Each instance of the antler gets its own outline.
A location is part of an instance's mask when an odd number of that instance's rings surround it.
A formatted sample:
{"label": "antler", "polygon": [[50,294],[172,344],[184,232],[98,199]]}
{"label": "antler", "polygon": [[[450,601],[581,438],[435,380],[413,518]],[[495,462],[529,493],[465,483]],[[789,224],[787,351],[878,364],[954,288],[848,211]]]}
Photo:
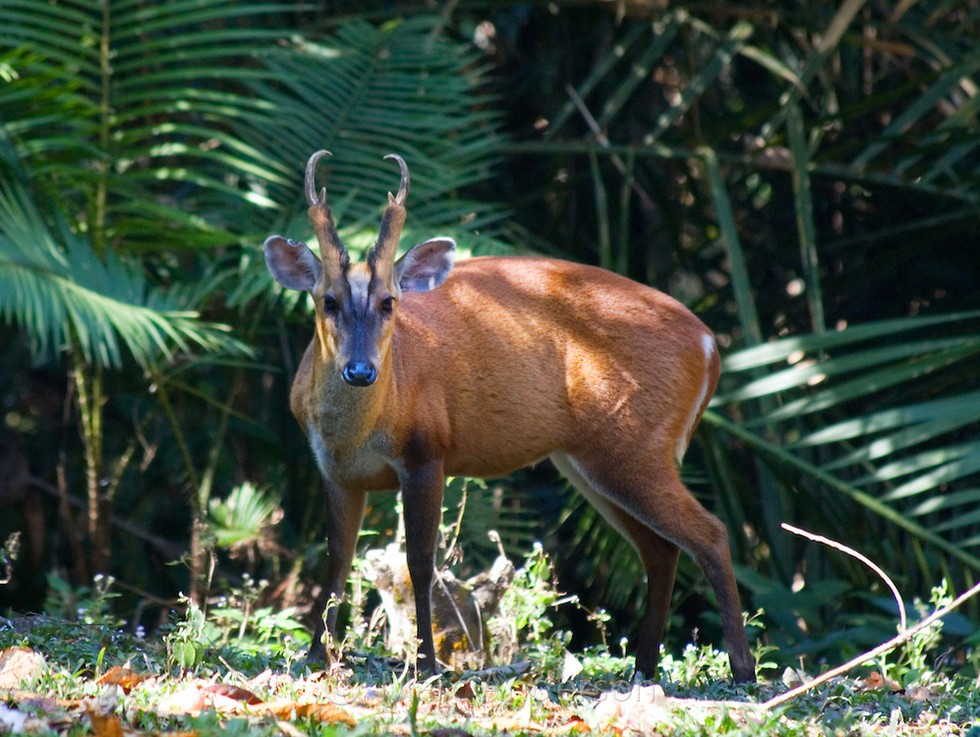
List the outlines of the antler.
{"label": "antler", "polygon": [[331,211],[326,201],[326,189],[322,187],[318,197],[315,187],[315,171],[318,161],[324,156],[331,156],[330,152],[320,149],[309,158],[305,173],[305,189],[307,201],[309,205],[308,214],[320,245],[321,259],[332,283],[340,276],[348,265],[349,257],[337,233]]}
{"label": "antler", "polygon": [[389,192],[389,203],[394,202],[403,207],[404,207],[409,189],[410,180],[408,168],[406,163],[402,157],[396,154],[386,154],[383,159],[392,159],[398,162],[401,175],[398,192],[394,199]]}
{"label": "antler", "polygon": [[368,262],[376,277],[384,281],[389,281],[401,233],[406,217],[405,203],[408,194],[410,181],[408,166],[402,157],[396,154],[388,154],[383,158],[395,160],[399,165],[401,176],[397,195],[388,194],[388,204],[383,215],[377,242],[368,255]]}

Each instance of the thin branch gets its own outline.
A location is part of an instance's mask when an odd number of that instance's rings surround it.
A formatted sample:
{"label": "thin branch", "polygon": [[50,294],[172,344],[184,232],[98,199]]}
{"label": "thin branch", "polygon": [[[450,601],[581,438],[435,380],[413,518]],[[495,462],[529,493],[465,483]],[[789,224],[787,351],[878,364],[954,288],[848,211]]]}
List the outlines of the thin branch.
{"label": "thin branch", "polygon": [[912,638],[921,631],[925,629],[960,606],[965,602],[980,592],[980,582],[962,594],[948,605],[936,611],[909,629],[905,630],[895,637],[888,641],[823,674],[809,682],[781,694],[761,704],[761,709],[770,710],[789,701],[814,688],[866,662],[889,652]]}
{"label": "thin branch", "polygon": [[611,151],[611,143],[584,102],[573,87],[569,83],[566,87],[566,92],[592,132],[596,141],[601,148],[610,152],[610,159],[618,171],[625,177],[631,188],[641,200],[647,209],[654,209],[655,205],[651,197],[635,179],[629,171],[618,154]]}
{"label": "thin branch", "polygon": [[886,573],[875,563],[859,552],[843,544],[817,534],[800,529],[786,523],[782,523],[781,527],[789,532],[816,542],[821,543],[852,556],[873,570],[888,586],[897,602],[900,622],[899,627],[900,632],[904,632],[907,628],[907,623],[904,602],[897,587]]}

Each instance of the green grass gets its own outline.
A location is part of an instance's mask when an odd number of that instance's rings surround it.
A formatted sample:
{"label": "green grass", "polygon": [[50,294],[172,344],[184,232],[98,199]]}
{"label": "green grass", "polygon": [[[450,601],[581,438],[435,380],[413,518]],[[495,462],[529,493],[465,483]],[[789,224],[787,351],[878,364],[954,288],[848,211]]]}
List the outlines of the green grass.
{"label": "green grass", "polygon": [[[689,646],[678,657],[665,657],[659,686],[633,686],[625,677],[631,662],[602,650],[578,654],[582,672],[563,682],[546,648],[531,652],[530,668],[521,675],[471,679],[456,674],[428,680],[417,680],[411,670],[377,654],[356,655],[344,667],[323,673],[283,655],[258,662],[248,650],[231,645],[206,649],[200,663],[186,670],[170,664],[167,645],[162,639],[142,640],[102,625],[73,623],[44,616],[0,620],[0,646],[24,647],[43,655],[46,664],[15,689],[2,692],[8,707],[31,717],[37,734],[84,735],[98,710],[119,720],[128,733],[281,734],[284,719],[293,733],[317,735],[450,734],[436,730],[455,729],[470,735],[595,733],[600,734],[878,735],[975,734],[974,724],[980,721],[980,697],[974,680],[932,672],[918,685],[873,688],[857,677],[840,677],[781,708],[765,711],[757,705],[787,688],[780,676],[743,689],[728,683],[726,655],[710,648]],[[355,727],[286,713],[273,717],[222,694],[229,686],[245,689],[266,704],[328,703],[337,706],[357,722]],[[148,678],[127,689],[96,683],[112,666],[127,664]],[[218,696],[200,701],[210,688]],[[188,706],[204,703],[200,712]]]}
{"label": "green grass", "polygon": [[[524,663],[519,670],[490,669],[480,676],[456,674],[421,680],[405,662],[381,651],[377,634],[348,643],[349,656],[342,665],[325,671],[308,667],[302,658],[309,641],[290,612],[251,608],[249,596],[216,597],[207,612],[192,605],[157,637],[141,638],[123,632],[105,608],[111,582],[102,581],[76,598],[72,619],[45,615],[0,619],[0,733],[23,730],[48,735],[128,734],[263,735],[480,735],[716,735],[977,735],[980,731],[980,691],[977,680],[950,666],[940,622],[922,631],[895,651],[820,685],[774,709],[764,703],[818,673],[776,665],[781,653],[758,644],[760,683],[740,688],[731,683],[727,655],[707,645],[691,645],[663,655],[658,684],[631,682],[632,660],[605,645],[572,655],[566,649],[568,635],[548,625],[551,609],[572,604],[554,594],[546,557],[537,549],[528,556],[497,616],[512,619],[520,638],[515,657]],[[945,589],[937,589],[931,606],[938,608],[952,599]],[[70,593],[56,585],[48,604],[54,606]],[[27,660],[14,673],[10,647]]]}

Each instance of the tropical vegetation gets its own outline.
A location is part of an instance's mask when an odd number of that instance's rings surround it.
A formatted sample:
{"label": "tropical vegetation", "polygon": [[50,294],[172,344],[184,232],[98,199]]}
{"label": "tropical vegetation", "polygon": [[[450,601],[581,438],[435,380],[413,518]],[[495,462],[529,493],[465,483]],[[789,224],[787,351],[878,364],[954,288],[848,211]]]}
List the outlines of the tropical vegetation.
{"label": "tropical vegetation", "polygon": [[[394,150],[410,161],[413,177],[406,241],[445,232],[473,253],[529,251],[599,264],[675,294],[714,328],[725,353],[723,380],[684,468],[692,489],[726,521],[759,646],[776,646],[773,662],[834,663],[894,634],[900,606],[915,617],[935,586],[963,590],[980,574],[980,304],[978,300],[978,5],[970,0],[819,3],[445,3],[325,3],[108,0],[4,1],[0,13],[0,378],[3,529],[10,574],[0,593],[9,608],[35,611],[53,596],[80,597],[101,573],[115,579],[114,611],[131,625],[157,629],[184,595],[201,604],[230,586],[257,585],[257,605],[310,606],[324,558],[319,474],[288,409],[288,384],[310,332],[309,304],[276,288],[259,254],[268,233],[306,233],[301,167],[312,150],[331,149],[326,182],[342,235],[355,251],[369,244],[396,172],[383,155]],[[455,479],[447,492],[447,520],[459,519],[463,567],[479,568],[497,552],[485,531],[496,528],[507,551],[520,557],[539,536],[555,551],[561,589],[581,594],[582,606],[562,619],[581,648],[594,636],[582,621],[606,606],[618,636],[629,633],[642,593],[633,552],[546,467],[540,467],[479,488]],[[684,561],[676,591],[670,647],[718,639],[710,594],[693,562]],[[904,600],[898,605],[881,578],[854,558],[787,533],[784,521],[839,540],[872,559],[893,578]],[[977,605],[947,621],[951,663],[969,667]],[[385,541],[397,528],[395,499],[378,498],[368,512],[366,547]]]}

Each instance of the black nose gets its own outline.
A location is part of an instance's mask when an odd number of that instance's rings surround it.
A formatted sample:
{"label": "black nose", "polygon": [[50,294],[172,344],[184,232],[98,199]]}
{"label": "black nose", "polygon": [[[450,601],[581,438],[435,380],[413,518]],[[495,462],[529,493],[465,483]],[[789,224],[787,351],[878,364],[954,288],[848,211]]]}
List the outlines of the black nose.
{"label": "black nose", "polygon": [[342,376],[347,383],[353,386],[361,387],[365,387],[373,384],[377,377],[377,370],[369,363],[361,361],[352,361],[345,366],[342,372]]}

